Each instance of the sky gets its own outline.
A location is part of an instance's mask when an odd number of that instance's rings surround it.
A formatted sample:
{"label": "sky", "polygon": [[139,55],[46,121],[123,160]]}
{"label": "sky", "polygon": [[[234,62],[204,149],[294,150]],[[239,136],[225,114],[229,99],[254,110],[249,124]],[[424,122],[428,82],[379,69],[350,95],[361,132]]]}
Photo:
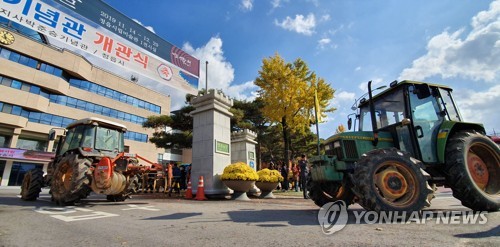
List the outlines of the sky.
{"label": "sky", "polygon": [[[201,66],[199,89],[205,88],[205,61],[208,61],[208,88],[220,89],[231,97],[241,100],[252,100],[256,97],[258,88],[253,83],[264,60],[277,53],[289,63],[300,57],[320,77],[324,78],[336,91],[329,105],[338,109],[334,112],[327,114],[326,122],[319,124],[320,138],[326,138],[332,135],[340,124],[347,126],[347,115],[354,112],[350,109],[357,98],[367,92],[367,82],[372,80],[375,87],[386,85],[395,80],[415,80],[447,85],[454,89],[454,95],[465,121],[483,123],[488,134],[500,132],[499,110],[495,110],[500,104],[500,1],[474,0],[298,0],[182,0],[175,1],[144,0],[104,0],[107,4],[140,23],[161,37],[199,59]],[[185,93],[172,89],[160,89],[172,98],[172,111],[184,106]]]}

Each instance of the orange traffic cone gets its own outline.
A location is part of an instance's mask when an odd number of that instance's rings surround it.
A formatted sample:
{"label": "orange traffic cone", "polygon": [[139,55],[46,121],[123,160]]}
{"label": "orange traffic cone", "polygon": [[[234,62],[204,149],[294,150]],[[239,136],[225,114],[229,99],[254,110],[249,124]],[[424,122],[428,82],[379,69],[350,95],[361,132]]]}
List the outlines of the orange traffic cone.
{"label": "orange traffic cone", "polygon": [[189,179],[187,189],[185,193],[185,199],[191,199],[193,198],[192,189],[192,185],[190,180]]}
{"label": "orange traffic cone", "polygon": [[200,176],[198,186],[196,195],[195,200],[207,200],[206,196],[205,198],[204,187],[204,183],[203,176]]}

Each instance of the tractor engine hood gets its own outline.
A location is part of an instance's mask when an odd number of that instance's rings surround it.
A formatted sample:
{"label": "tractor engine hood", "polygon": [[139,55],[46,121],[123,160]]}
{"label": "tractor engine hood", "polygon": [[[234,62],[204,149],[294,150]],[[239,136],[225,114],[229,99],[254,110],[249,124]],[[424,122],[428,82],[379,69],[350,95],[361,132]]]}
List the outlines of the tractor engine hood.
{"label": "tractor engine hood", "polygon": [[329,138],[324,142],[325,154],[331,156],[336,156],[338,160],[342,161],[353,162],[357,161],[361,155],[373,149],[378,148],[393,147],[393,139],[390,133],[386,132],[379,132],[379,144],[375,147],[373,144],[374,137],[373,136],[373,132],[369,131],[360,131],[358,132],[346,132],[340,133]]}

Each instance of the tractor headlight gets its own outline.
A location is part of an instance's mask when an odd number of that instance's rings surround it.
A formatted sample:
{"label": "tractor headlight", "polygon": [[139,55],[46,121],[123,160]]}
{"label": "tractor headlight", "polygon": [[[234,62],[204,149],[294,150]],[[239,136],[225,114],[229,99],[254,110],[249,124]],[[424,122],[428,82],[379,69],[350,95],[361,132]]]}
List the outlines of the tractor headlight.
{"label": "tractor headlight", "polygon": [[333,144],[334,150],[336,148],[340,148],[341,144],[340,146],[340,141],[335,141]]}

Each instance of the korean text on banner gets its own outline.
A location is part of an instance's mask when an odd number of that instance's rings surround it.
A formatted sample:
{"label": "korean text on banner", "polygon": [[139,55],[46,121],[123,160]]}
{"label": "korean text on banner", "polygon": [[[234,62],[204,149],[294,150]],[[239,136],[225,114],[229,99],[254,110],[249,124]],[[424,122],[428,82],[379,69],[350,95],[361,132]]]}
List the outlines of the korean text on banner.
{"label": "korean text on banner", "polygon": [[[199,61],[181,50],[151,33],[149,35],[154,35],[159,41],[144,42],[139,39],[149,39],[145,36],[141,36],[138,27],[129,28],[126,32],[112,26],[107,22],[103,23],[101,19],[96,20],[105,26],[104,27],[78,15],[72,10],[52,1],[42,0],[1,0],[0,5],[0,16],[34,30],[66,44],[74,49],[83,51],[131,71],[141,74],[155,81],[189,93],[196,93],[198,85]],[[121,14],[118,23],[126,23],[132,27],[131,20]],[[118,12],[98,0],[84,2],[104,4],[109,12]],[[169,50],[170,56],[166,59],[160,57],[164,48]],[[68,1],[58,0],[65,5],[71,2],[83,2],[78,0],[74,1]],[[148,44],[157,44],[153,52],[147,47],[154,47]],[[111,33],[110,29],[117,29]],[[136,44],[147,44],[141,46]]]}

